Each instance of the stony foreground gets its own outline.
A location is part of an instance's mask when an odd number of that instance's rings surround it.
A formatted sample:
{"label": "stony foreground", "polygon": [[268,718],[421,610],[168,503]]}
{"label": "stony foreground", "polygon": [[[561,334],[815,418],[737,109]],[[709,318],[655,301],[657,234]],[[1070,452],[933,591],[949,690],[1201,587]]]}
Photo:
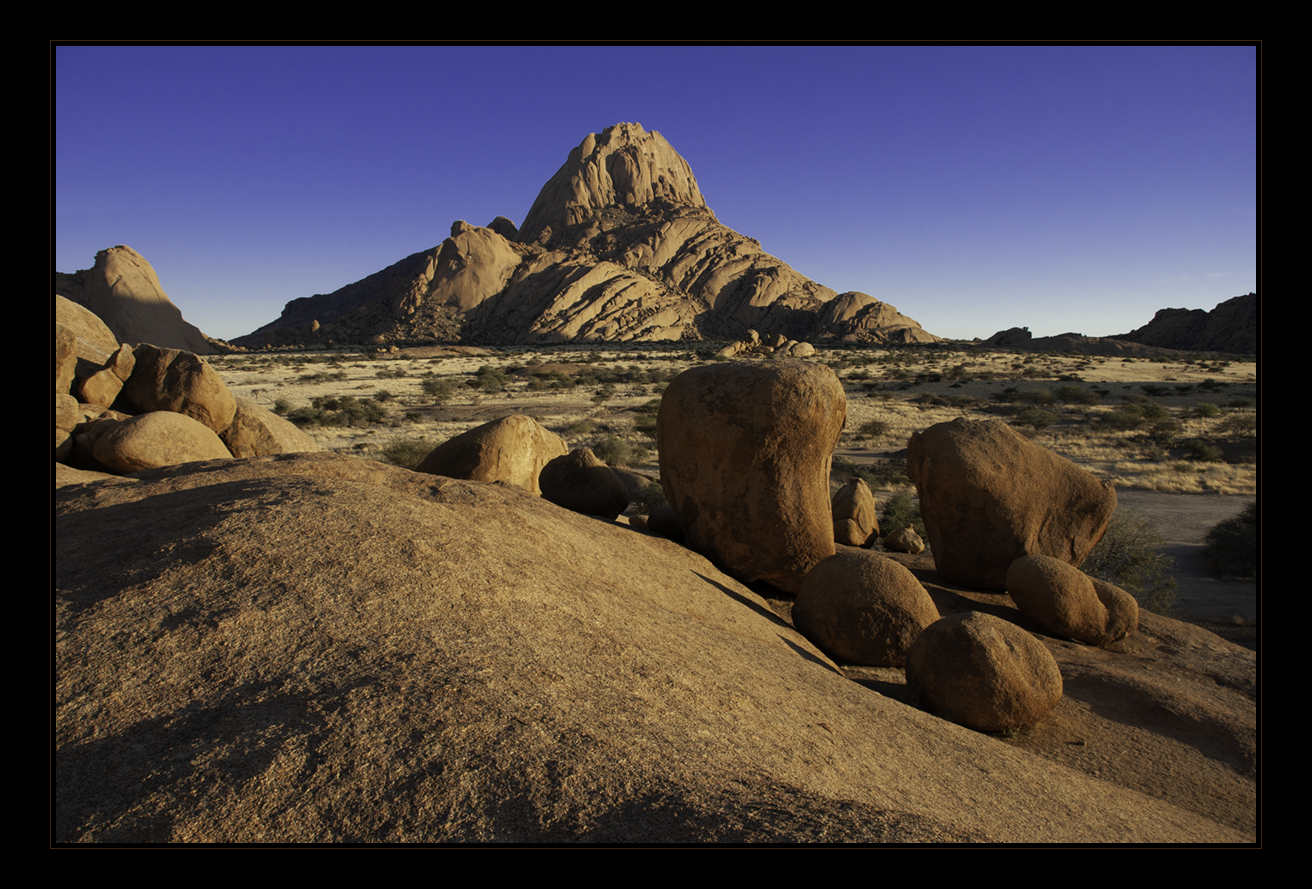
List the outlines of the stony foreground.
{"label": "stony foreground", "polygon": [[915,710],[851,681],[747,588],[673,542],[576,514],[513,488],[434,477],[334,454],[301,454],[150,469],[134,477],[62,487],[56,494],[56,841],[807,841],[1244,842],[1252,833],[1077,772]]}

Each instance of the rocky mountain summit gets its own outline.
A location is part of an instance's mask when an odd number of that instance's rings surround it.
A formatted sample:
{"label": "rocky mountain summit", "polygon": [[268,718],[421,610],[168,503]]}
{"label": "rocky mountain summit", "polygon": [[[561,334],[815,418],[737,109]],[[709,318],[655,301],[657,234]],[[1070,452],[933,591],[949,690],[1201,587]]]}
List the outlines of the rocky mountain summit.
{"label": "rocky mountain summit", "polygon": [[55,293],[91,311],[108,327],[118,342],[132,343],[147,342],[166,348],[180,349],[197,354],[213,354],[219,351],[212,340],[183,318],[182,313],[166,294],[154,269],[146,259],[130,247],[120,245],[97,252],[93,268],[70,273],[56,273]]}
{"label": "rocky mountain summit", "polygon": [[277,320],[234,342],[245,346],[339,342],[398,343],[439,340],[489,344],[743,339],[749,330],[796,340],[835,340],[853,342],[932,342],[938,339],[892,307],[857,291],[840,294],[803,276],[761,248],[759,243],[722,225],[705,202],[690,166],[658,132],[647,133],[638,123],[621,123],[587,136],[540,191],[521,227],[501,216],[483,228],[458,220],[441,246],[412,255],[375,274],[335,292],[291,301]]}

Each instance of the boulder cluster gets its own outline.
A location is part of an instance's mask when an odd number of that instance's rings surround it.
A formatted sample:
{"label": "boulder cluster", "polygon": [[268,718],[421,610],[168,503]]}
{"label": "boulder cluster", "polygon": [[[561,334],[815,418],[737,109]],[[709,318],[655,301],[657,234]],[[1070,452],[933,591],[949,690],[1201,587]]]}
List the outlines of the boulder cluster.
{"label": "boulder cluster", "polygon": [[[863,549],[879,535],[874,499],[866,482],[854,478],[831,499],[827,495],[832,451],[845,422],[846,398],[833,373],[823,366],[781,360],[768,362],[725,362],[687,371],[669,384],[657,419],[662,482],[681,540],[744,582],[763,581],[796,597],[791,613],[795,627],[825,653],[847,664],[906,668],[909,690],[925,709],[979,731],[993,732],[1024,728],[1040,720],[1061,698],[1061,676],[1052,654],[1026,630],[998,616],[972,612],[944,615],[912,571],[890,558]],[[1024,438],[1000,422],[973,423],[960,419],[914,435],[907,454],[940,577],[974,590],[1010,591],[1021,613],[1050,633],[1101,647],[1122,639],[1137,626],[1137,605],[1125,591],[1083,575],[1077,566],[1102,536],[1116,506],[1115,492],[1082,469]],[[925,547],[910,529],[900,529],[891,550],[918,551]]]}
{"label": "boulder cluster", "polygon": [[56,294],[54,368],[55,462],[76,469],[121,475],[148,469],[196,461],[261,456],[319,450],[318,445],[297,427],[250,400],[235,398],[217,372],[195,353],[143,343],[123,344],[94,313]]}
{"label": "boulder cluster", "polygon": [[744,338],[729,344],[716,353],[716,359],[729,359],[754,356],[771,357],[804,358],[815,354],[814,346],[808,342],[792,340],[780,333],[762,336],[757,330],[749,330]]}

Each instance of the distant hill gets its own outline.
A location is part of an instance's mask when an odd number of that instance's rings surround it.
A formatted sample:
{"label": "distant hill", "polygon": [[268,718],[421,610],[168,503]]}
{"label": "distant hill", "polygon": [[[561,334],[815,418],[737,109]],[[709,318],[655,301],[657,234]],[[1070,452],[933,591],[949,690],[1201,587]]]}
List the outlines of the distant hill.
{"label": "distant hill", "polygon": [[1233,297],[1219,304],[1211,311],[1166,308],[1158,311],[1148,324],[1129,333],[1118,335],[1114,339],[1126,340],[1146,345],[1188,351],[1210,351],[1249,354],[1257,353],[1258,337],[1257,333],[1259,301],[1256,293],[1251,292],[1246,295]]}
{"label": "distant hill", "polygon": [[939,340],[893,307],[858,292],[840,294],[809,279],[762,250],[758,242],[721,225],[705,201],[689,165],[658,132],[647,133],[639,124],[621,123],[586,137],[539,193],[521,227],[501,216],[484,228],[457,221],[444,242],[330,294],[292,300],[276,320],[233,342],[247,346],[270,344],[462,342],[491,345],[528,343],[735,340],[751,329],[794,339],[860,342],[934,342]]}
{"label": "distant hill", "polygon": [[979,344],[984,347],[1034,351],[1073,352],[1090,354],[1151,356],[1174,352],[1212,352],[1254,355],[1257,351],[1257,329],[1258,299],[1255,292],[1223,301],[1211,311],[1176,309],[1160,309],[1150,323],[1129,333],[1107,337],[1087,337],[1077,333],[1069,333],[1048,337],[1034,338],[1027,328],[1012,328],[998,332]]}

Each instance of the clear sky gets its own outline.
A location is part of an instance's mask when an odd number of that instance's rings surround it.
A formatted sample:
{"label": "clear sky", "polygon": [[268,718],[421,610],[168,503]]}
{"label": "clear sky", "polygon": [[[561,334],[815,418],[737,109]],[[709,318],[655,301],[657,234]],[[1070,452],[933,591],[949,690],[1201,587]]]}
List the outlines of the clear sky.
{"label": "clear sky", "polygon": [[1001,328],[1027,325],[1037,337],[1073,331],[1093,336],[1129,332],[1164,307],[1203,308],[1257,288],[1257,50],[1254,46],[980,47],[310,47],[55,46],[53,50],[54,268],[67,272],[92,266],[97,250],[124,243],[148,259],[183,316],[212,336],[233,339],[277,318],[287,300],[338,289],[445,239],[455,219],[483,226],[501,214],[520,224],[541,187],[587,134],[626,120],[660,132],[688,162],[717,218],[807,276],[839,292],[856,289],[894,305],[935,335],[985,338]]}

